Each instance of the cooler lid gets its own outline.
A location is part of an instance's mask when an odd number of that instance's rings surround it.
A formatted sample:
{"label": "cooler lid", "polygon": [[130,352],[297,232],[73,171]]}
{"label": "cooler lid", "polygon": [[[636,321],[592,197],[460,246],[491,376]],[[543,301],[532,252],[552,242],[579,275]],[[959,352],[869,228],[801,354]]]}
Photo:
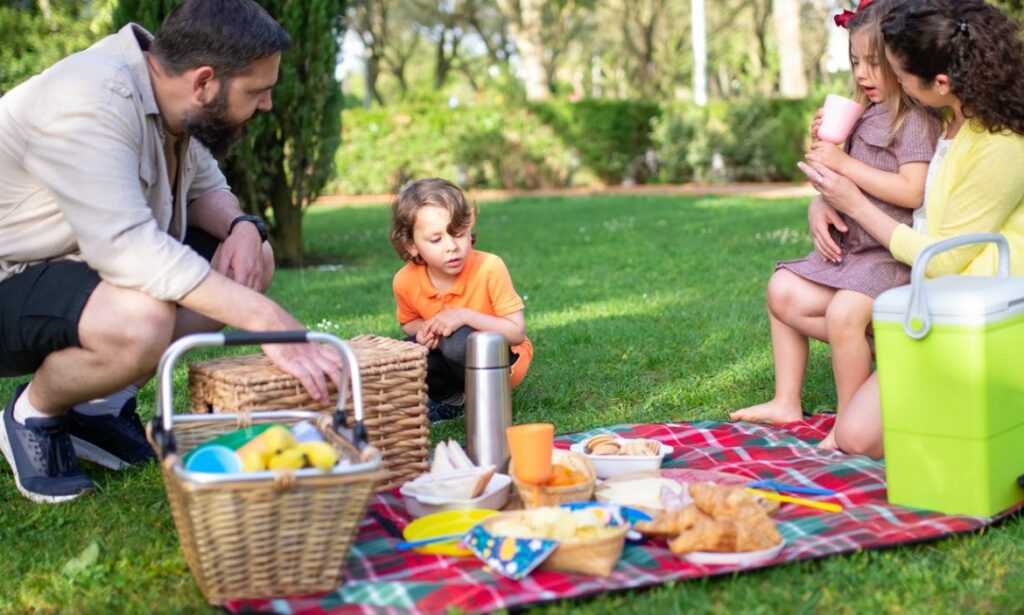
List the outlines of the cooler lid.
{"label": "cooler lid", "polygon": [[[936,322],[950,324],[983,324],[1000,320],[1024,311],[1024,277],[1002,277],[955,275],[948,275],[924,281],[924,296],[928,311]],[[909,284],[885,291],[876,299],[873,309],[873,319],[881,321],[903,321],[908,311],[912,288]]]}

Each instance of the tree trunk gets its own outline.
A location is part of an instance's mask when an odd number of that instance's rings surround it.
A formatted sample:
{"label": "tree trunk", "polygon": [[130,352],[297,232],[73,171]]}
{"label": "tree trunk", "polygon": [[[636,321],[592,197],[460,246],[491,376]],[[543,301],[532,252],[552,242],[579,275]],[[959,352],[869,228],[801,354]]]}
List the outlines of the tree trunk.
{"label": "tree trunk", "polygon": [[691,0],[692,30],[692,46],[694,59],[693,80],[693,89],[694,103],[701,108],[707,104],[707,58],[705,0]]}
{"label": "tree trunk", "polygon": [[[287,182],[279,181],[273,184],[269,197],[271,209],[274,215],[274,224],[271,237],[275,255],[275,261],[284,267],[297,267],[302,265],[303,257],[302,225],[303,213],[302,204],[293,204],[291,191]],[[280,176],[284,175],[283,165],[279,170]]]}
{"label": "tree trunk", "polygon": [[803,98],[807,96],[808,86],[805,73],[800,33],[800,0],[773,0],[773,20],[778,48],[780,69],[780,81],[779,88],[781,96],[785,98]]}
{"label": "tree trunk", "polygon": [[541,101],[550,99],[550,89],[544,59],[544,44],[542,34],[543,4],[544,0],[520,0],[518,11],[511,0],[497,0],[498,6],[509,22],[509,28],[522,60],[527,99],[531,101]]}

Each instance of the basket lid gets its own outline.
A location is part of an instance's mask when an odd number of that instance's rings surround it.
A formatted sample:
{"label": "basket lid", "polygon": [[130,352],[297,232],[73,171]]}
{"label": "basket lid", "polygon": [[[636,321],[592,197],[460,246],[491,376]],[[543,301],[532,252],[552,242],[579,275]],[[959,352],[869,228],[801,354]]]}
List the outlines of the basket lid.
{"label": "basket lid", "polygon": [[[1024,277],[999,277],[956,275],[947,275],[924,281],[924,288],[928,311],[937,323],[951,324],[978,325],[998,321],[1024,311]],[[884,291],[875,301],[873,309],[873,320],[883,322],[902,322],[908,313],[911,295],[911,284]]]}

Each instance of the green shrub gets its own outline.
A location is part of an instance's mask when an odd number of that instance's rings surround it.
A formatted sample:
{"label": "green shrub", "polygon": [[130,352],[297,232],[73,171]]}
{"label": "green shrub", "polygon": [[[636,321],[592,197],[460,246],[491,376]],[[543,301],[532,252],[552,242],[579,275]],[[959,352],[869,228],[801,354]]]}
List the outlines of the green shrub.
{"label": "green shrub", "polygon": [[652,181],[659,183],[709,182],[723,179],[725,174],[721,150],[728,132],[723,120],[727,107],[721,103],[714,103],[706,107],[669,103],[664,106],[659,117],[653,121],[652,140],[658,160],[658,171]]}
{"label": "green shrub", "polygon": [[636,161],[642,158],[652,146],[651,133],[652,121],[659,116],[661,110],[657,103],[645,101],[584,100],[576,103],[562,102],[538,103],[530,104],[530,109],[546,124],[552,127],[566,145],[575,149],[579,154],[582,164],[590,169],[603,181],[610,184],[618,183],[628,177],[642,181],[645,177],[636,177]]}
{"label": "green shrub", "polygon": [[803,178],[794,164],[804,155],[810,122],[821,98],[811,101],[768,100],[716,101],[703,108],[673,102],[661,106],[645,101],[590,101],[448,107],[444,102],[403,104],[371,109],[351,109],[343,112],[343,140],[335,159],[337,172],[331,189],[346,194],[393,193],[410,178],[444,176],[467,188],[532,188],[616,184],[627,180],[661,183],[732,181],[789,181]]}
{"label": "green shrub", "polygon": [[792,181],[804,177],[795,164],[804,157],[809,138],[811,121],[818,106],[806,100],[752,99],[729,106],[724,122],[729,128],[728,137],[722,145],[722,154],[731,179],[735,181]]}
{"label": "green shrub", "polygon": [[[343,143],[336,156],[337,174],[333,185],[337,191],[350,194],[373,193],[393,193],[409,179],[430,176],[448,177],[466,188],[539,188],[572,185],[579,170],[576,158],[550,127],[544,125],[525,107],[486,106],[449,108],[441,105],[426,106],[402,106],[368,110],[355,109],[343,111]],[[594,180],[582,173],[584,182]]]}

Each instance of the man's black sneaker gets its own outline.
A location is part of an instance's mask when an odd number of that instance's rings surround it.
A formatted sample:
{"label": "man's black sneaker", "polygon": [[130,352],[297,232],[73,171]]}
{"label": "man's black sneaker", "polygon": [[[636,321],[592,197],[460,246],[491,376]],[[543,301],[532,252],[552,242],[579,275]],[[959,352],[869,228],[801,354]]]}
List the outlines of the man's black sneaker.
{"label": "man's black sneaker", "polygon": [[76,460],[74,451],[69,436],[65,417],[28,418],[23,426],[14,420],[14,408],[15,402],[27,385],[20,385],[5,408],[0,425],[0,448],[12,469],[18,490],[26,497],[33,501],[43,503],[58,503],[72,500],[93,490],[93,483],[82,471]]}
{"label": "man's black sneaker", "polygon": [[453,404],[442,402],[438,402],[431,399],[427,399],[428,417],[429,423],[435,423],[455,419],[464,416],[465,412],[464,408],[464,404]]}
{"label": "man's black sneaker", "polygon": [[108,414],[95,416],[83,414],[72,409],[67,413],[69,430],[76,454],[80,458],[113,470],[123,470],[132,465],[143,463],[156,458],[156,454],[146,439],[144,429],[136,411],[136,398],[132,397],[124,405],[118,415]]}

